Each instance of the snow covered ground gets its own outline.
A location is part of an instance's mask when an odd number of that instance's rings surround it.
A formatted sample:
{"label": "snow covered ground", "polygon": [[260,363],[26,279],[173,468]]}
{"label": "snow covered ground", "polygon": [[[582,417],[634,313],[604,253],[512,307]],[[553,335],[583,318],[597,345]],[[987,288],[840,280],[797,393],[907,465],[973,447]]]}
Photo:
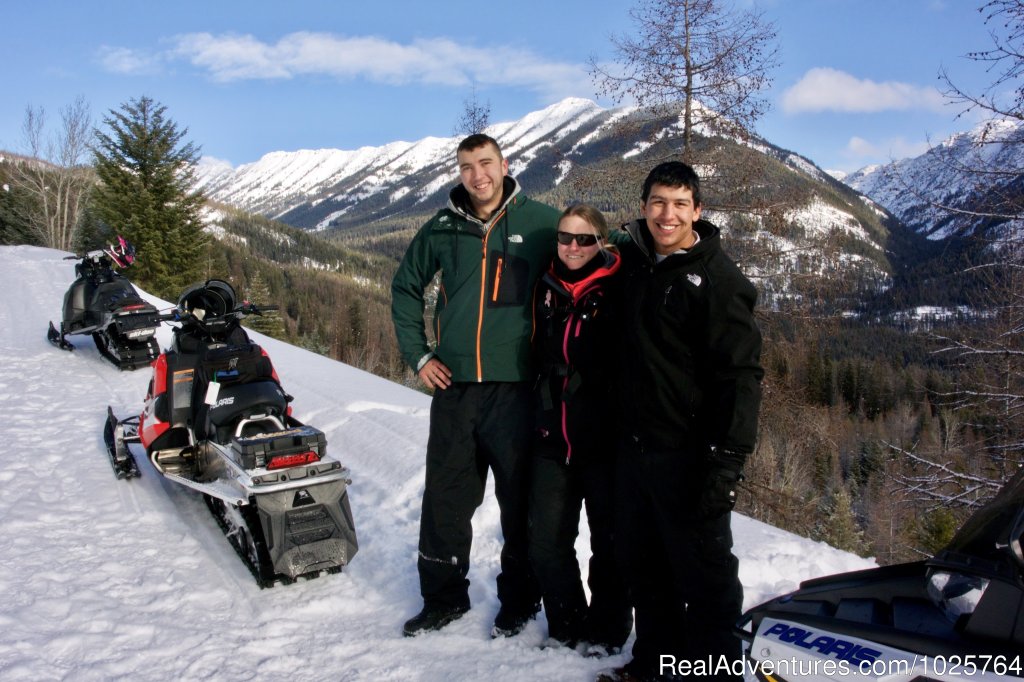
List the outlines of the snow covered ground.
{"label": "snow covered ground", "polygon": [[[537,648],[547,635],[543,615],[515,639],[491,640],[488,633],[497,608],[494,583],[501,540],[493,492],[475,516],[470,614],[441,632],[412,639],[401,637],[401,625],[421,608],[415,564],[419,509],[430,398],[353,368],[254,333],[271,355],[287,391],[294,395],[295,416],[327,433],[329,451],[351,469],[350,497],[360,542],[359,552],[344,573],[261,591],[227,542],[199,496],[160,478],[143,457],[141,479],[115,481],[103,447],[102,428],[108,403],[121,416],[139,412],[150,372],[120,372],[101,358],[88,337],[70,337],[79,350],[62,353],[44,340],[48,320],[59,322],[63,294],[73,279],[73,263],[59,251],[21,246],[0,248],[0,438],[5,446],[0,457],[0,680],[205,680],[592,680],[596,671],[625,662],[626,654],[606,660],[585,659],[569,651]],[[734,528],[748,607],[793,588],[803,579],[873,565],[864,560],[735,514]],[[586,559],[588,539],[584,523],[578,549]],[[162,346],[171,338],[167,328],[160,331]]]}

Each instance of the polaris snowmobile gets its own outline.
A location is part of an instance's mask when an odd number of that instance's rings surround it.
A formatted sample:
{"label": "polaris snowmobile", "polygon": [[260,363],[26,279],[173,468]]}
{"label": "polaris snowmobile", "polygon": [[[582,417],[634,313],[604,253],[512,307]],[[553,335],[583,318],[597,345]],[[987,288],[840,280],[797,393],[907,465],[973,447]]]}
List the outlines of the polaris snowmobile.
{"label": "polaris snowmobile", "polygon": [[104,436],[116,477],[128,479],[141,475],[131,447],[140,443],[155,471],[168,480],[202,494],[212,514],[261,587],[340,570],[354,557],[358,546],[348,496],[348,470],[327,454],[324,433],[291,417],[291,396],[285,393],[266,351],[249,339],[239,320],[272,309],[245,302],[236,305],[234,289],[223,280],[211,280],[185,290],[175,309],[161,318],[176,323],[171,346],[155,360],[142,415],[118,420],[109,406]]}
{"label": "polaris snowmobile", "polygon": [[769,601],[747,612],[737,626],[737,634],[749,644],[747,666],[762,681],[861,679],[900,682],[915,680],[1003,680],[1024,678],[1024,468],[1003,487],[997,496],[967,520],[946,548],[928,560],[853,572],[806,581],[794,592]]}
{"label": "polaris snowmobile", "polygon": [[75,265],[76,279],[64,296],[63,315],[59,331],[50,321],[47,337],[52,344],[64,350],[71,351],[75,348],[67,339],[68,335],[91,334],[100,353],[120,369],[131,370],[150,363],[159,353],[159,345],[154,335],[160,323],[158,309],[142,299],[127,278],[115,271],[115,267],[126,268],[134,262],[135,249],[121,237],[105,249],[65,258],[81,260]]}

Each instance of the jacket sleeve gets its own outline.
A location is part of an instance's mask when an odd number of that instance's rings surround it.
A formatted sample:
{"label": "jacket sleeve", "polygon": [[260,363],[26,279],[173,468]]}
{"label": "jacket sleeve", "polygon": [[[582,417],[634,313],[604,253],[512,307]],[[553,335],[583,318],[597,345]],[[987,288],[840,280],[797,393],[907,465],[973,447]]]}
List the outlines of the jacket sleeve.
{"label": "jacket sleeve", "polygon": [[707,325],[707,340],[711,364],[711,389],[706,410],[713,428],[709,434],[710,444],[719,450],[745,456],[753,451],[756,439],[761,395],[761,382],[764,373],[760,363],[761,337],[753,312],[757,294],[752,284],[737,271],[723,285],[716,287],[711,299],[709,314],[711,323]]}
{"label": "jacket sleeve", "polygon": [[415,372],[432,353],[425,332],[424,312],[426,287],[431,282],[439,267],[431,246],[431,222],[427,222],[412,240],[392,281],[392,318],[400,351],[404,360]]}

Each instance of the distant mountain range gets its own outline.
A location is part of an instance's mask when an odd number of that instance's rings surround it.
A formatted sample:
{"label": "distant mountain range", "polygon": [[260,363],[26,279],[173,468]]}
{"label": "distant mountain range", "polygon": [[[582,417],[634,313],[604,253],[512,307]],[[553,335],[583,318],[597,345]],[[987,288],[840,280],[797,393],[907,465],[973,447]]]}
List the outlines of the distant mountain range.
{"label": "distant mountain range", "polygon": [[[922,273],[956,269],[955,253],[942,245],[950,236],[967,234],[1007,222],[977,215],[978,209],[990,209],[1007,195],[1020,196],[1024,175],[1010,173],[993,191],[965,183],[963,169],[985,165],[1024,170],[1024,127],[1018,122],[992,121],[946,139],[921,156],[859,170],[838,181],[806,158],[761,139],[727,140],[732,156],[755,155],[763,165],[740,181],[762,193],[756,210],[724,210],[725,206],[743,204],[714,186],[716,168],[697,168],[712,187],[705,215],[721,226],[727,235],[727,248],[758,284],[769,306],[793,298],[816,298],[845,309],[897,286],[908,290],[889,297],[903,305],[948,302],[948,296],[932,298],[933,286]],[[416,228],[445,202],[458,177],[454,159],[459,137],[430,137],[414,142],[398,142],[351,151],[327,149],[269,153],[258,161],[235,168],[204,160],[197,171],[198,185],[217,201],[397,259]],[[511,122],[493,124],[485,131],[497,139],[510,163],[510,171],[529,194],[560,207],[579,200],[591,201],[616,220],[632,218],[642,170],[679,152],[682,129],[678,110],[654,112],[628,107],[606,109],[589,100],[570,98]],[[723,136],[706,129],[697,131],[706,138]]]}
{"label": "distant mountain range", "polygon": [[[1020,214],[1019,196],[1024,170],[1024,126],[1020,121],[994,120],[979,124],[970,131],[955,134],[921,155],[883,165],[869,166],[845,177],[843,181],[889,211],[908,227],[932,240],[942,240],[955,235],[966,235],[1006,222],[1003,218],[992,219],[991,215]],[[975,185],[974,180],[983,180],[984,186]],[[991,173],[991,169],[1000,169],[1000,174]]]}
{"label": "distant mountain range", "polygon": [[[454,159],[459,137],[432,137],[414,142],[398,142],[351,151],[327,149],[269,153],[256,162],[235,167],[204,160],[197,172],[198,184],[213,200],[330,237],[343,238],[347,233],[396,235],[387,254],[397,257],[418,223],[443,205],[458,176]],[[768,299],[802,295],[793,289],[796,276],[816,275],[851,293],[888,287],[893,267],[888,249],[896,221],[878,206],[871,203],[800,155],[756,138],[743,141],[725,140],[737,150],[727,156],[755,155],[764,166],[756,174],[761,209],[753,212],[713,210],[733,202],[720,191],[709,196],[707,216],[726,230],[729,249],[761,286]],[[581,200],[591,201],[617,218],[633,217],[642,174],[625,182],[625,165],[647,168],[678,153],[682,130],[679,110],[654,112],[628,107],[606,109],[589,100],[570,98],[511,122],[492,124],[485,131],[499,141],[515,176],[526,192],[558,206]],[[594,180],[597,168],[616,181]],[[715,130],[699,130],[706,137],[716,136]],[[713,170],[698,168],[702,175],[715,175]],[[715,178],[704,178],[713,187]]]}

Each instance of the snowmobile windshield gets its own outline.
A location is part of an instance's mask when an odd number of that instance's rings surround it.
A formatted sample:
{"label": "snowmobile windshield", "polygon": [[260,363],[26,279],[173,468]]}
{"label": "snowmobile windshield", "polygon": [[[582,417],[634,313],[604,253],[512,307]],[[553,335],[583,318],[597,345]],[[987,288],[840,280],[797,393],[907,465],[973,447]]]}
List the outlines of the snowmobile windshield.
{"label": "snowmobile windshield", "polygon": [[944,550],[935,557],[942,563],[954,560],[958,555],[980,558],[993,563],[997,571],[999,565],[1008,565],[1020,575],[1024,575],[1024,555],[1022,549],[1024,530],[1024,467],[1008,481],[996,496],[967,520]]}
{"label": "snowmobile windshield", "polygon": [[199,320],[222,317],[232,312],[236,305],[236,295],[230,284],[222,280],[209,280],[204,283],[194,285],[185,290],[179,298],[178,308],[193,314]]}

